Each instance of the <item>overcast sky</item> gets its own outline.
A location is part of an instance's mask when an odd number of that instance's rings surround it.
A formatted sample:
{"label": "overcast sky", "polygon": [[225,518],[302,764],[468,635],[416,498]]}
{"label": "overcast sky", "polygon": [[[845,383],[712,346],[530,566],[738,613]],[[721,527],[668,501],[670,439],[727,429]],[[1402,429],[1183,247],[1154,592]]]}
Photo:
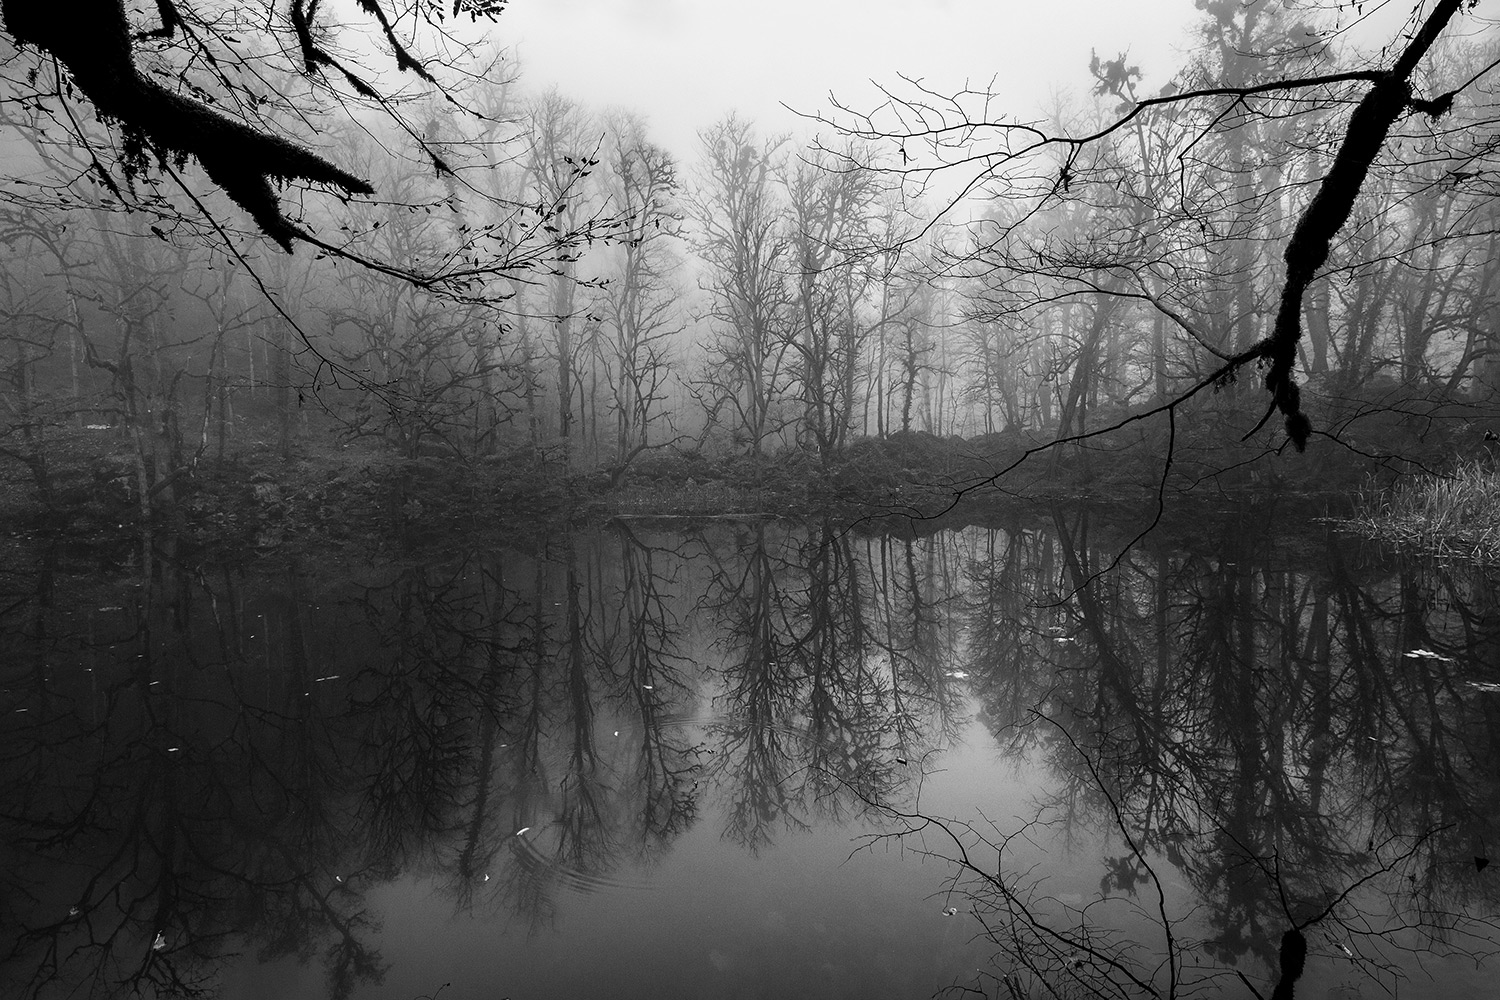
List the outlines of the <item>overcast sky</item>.
{"label": "overcast sky", "polygon": [[1091,84],[1087,71],[1091,47],[1108,57],[1126,49],[1146,73],[1146,86],[1162,84],[1181,61],[1189,27],[1200,15],[1190,0],[761,0],[743,4],[713,0],[512,0],[493,32],[520,54],[524,84],[537,90],[551,85],[593,109],[624,106],[647,116],[652,137],[684,159],[696,158],[696,132],[734,109],[767,131],[812,131],[778,103],[811,112],[826,108],[829,90],[856,109],[877,103],[870,79],[897,84],[897,73],[920,77],[938,89],[956,89],[967,81],[987,87],[992,77],[1007,112],[1029,118],[1043,108],[1058,89],[1082,96]]}

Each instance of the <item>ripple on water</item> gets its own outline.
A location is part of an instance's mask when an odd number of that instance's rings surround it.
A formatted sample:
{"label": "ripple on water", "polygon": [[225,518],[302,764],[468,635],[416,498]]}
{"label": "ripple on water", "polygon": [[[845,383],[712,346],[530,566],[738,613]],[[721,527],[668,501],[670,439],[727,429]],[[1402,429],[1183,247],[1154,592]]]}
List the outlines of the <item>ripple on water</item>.
{"label": "ripple on water", "polygon": [[557,884],[583,894],[591,894],[606,891],[644,891],[653,887],[643,881],[592,872],[575,867],[547,855],[538,848],[532,836],[535,831],[527,826],[510,839],[512,852],[521,870],[533,881]]}

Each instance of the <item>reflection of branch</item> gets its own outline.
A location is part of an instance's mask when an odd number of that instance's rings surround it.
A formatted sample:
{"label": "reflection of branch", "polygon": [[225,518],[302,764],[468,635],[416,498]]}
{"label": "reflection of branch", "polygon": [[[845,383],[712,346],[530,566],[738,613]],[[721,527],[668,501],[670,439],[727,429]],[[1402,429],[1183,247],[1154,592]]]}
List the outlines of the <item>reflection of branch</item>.
{"label": "reflection of branch", "polygon": [[[921,811],[920,802],[909,812],[868,798],[861,790],[845,785],[874,812],[902,821],[903,829],[890,833],[867,835],[856,850],[871,849],[877,844],[893,838],[905,847],[909,838],[917,837],[922,846],[914,849],[917,855],[947,861],[981,881],[986,891],[1001,900],[1010,919],[1011,955],[1051,989],[1046,977],[1049,972],[1062,975],[1097,996],[1102,985],[1117,993],[1127,984],[1149,996],[1158,996],[1158,991],[1128,965],[1124,959],[1094,940],[1099,931],[1082,922],[1078,933],[1060,929],[1045,921],[1020,894],[1020,881],[1010,880],[999,866],[993,875],[973,860],[962,833],[973,835],[977,843],[994,850],[1002,865],[1006,850],[1013,840],[1025,837],[1033,821],[1010,835],[1001,835],[998,844],[979,834],[969,823],[932,816]],[[956,858],[927,847],[921,835],[928,827],[938,830],[957,853]],[[985,935],[997,945],[1003,943],[1001,932],[985,921],[983,912],[977,906],[969,911],[985,930]],[[1101,982],[1084,977],[1085,963],[1078,960],[1082,955],[1101,968]],[[1052,960],[1051,971],[1042,967],[1034,956],[1034,948],[1041,947]],[[950,894],[958,890],[958,872],[948,880]],[[1033,940],[1017,934],[1017,927],[1027,928],[1037,936]],[[1110,973],[1118,974],[1125,982],[1118,982]],[[1175,977],[1171,995],[1175,996]]]}
{"label": "reflection of branch", "polygon": [[1169,973],[1169,996],[1175,996],[1178,982],[1176,945],[1172,927],[1173,923],[1167,912],[1164,890],[1160,879],[1131,832],[1117,801],[1107,788],[1093,762],[1076,742],[1070,732],[1054,720],[1035,709],[1033,714],[1059,731],[1082,760],[1097,788],[1105,798],[1109,806],[1117,828],[1124,838],[1131,852],[1149,875],[1157,895],[1157,910],[1165,940]]}

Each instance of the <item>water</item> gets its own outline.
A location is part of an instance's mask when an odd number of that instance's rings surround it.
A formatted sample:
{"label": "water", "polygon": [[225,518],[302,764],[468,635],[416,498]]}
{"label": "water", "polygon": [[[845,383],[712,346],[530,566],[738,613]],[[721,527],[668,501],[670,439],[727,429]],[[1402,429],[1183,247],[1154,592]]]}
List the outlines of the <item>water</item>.
{"label": "water", "polygon": [[1271,994],[1283,932],[1301,927],[1310,949],[1299,997],[1487,996],[1499,908],[1489,857],[1499,799],[1500,609],[1494,576],[1469,566],[1394,559],[1320,533],[1293,533],[1272,514],[1225,515],[1157,533],[1110,568],[1125,539],[1096,514],[1065,513],[930,535],[767,522],[697,527],[634,521],[547,537],[453,539],[412,552],[279,552],[224,561],[159,548],[152,557],[12,543],[0,589],[0,753],[4,778],[3,996],[434,997],[1137,997]]}

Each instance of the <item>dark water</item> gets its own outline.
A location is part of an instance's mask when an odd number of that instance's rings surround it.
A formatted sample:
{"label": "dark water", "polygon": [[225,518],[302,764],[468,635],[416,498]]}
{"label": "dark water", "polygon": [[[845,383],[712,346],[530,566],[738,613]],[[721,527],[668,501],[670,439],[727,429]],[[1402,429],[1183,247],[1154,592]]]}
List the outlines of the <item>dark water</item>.
{"label": "dark water", "polygon": [[1310,948],[1299,998],[1495,996],[1497,814],[1500,810],[1500,597],[1495,576],[1468,566],[1397,560],[1266,517],[1230,516],[1154,536],[1110,569],[1122,540],[1098,517],[1072,512],[1023,523],[914,537],[769,522],[678,530],[636,522],[562,535],[430,547],[431,555],[273,553],[227,565],[158,549],[150,560],[11,543],[0,579],[3,996],[442,997],[922,997],[1271,996],[1283,933],[1300,928]]}

